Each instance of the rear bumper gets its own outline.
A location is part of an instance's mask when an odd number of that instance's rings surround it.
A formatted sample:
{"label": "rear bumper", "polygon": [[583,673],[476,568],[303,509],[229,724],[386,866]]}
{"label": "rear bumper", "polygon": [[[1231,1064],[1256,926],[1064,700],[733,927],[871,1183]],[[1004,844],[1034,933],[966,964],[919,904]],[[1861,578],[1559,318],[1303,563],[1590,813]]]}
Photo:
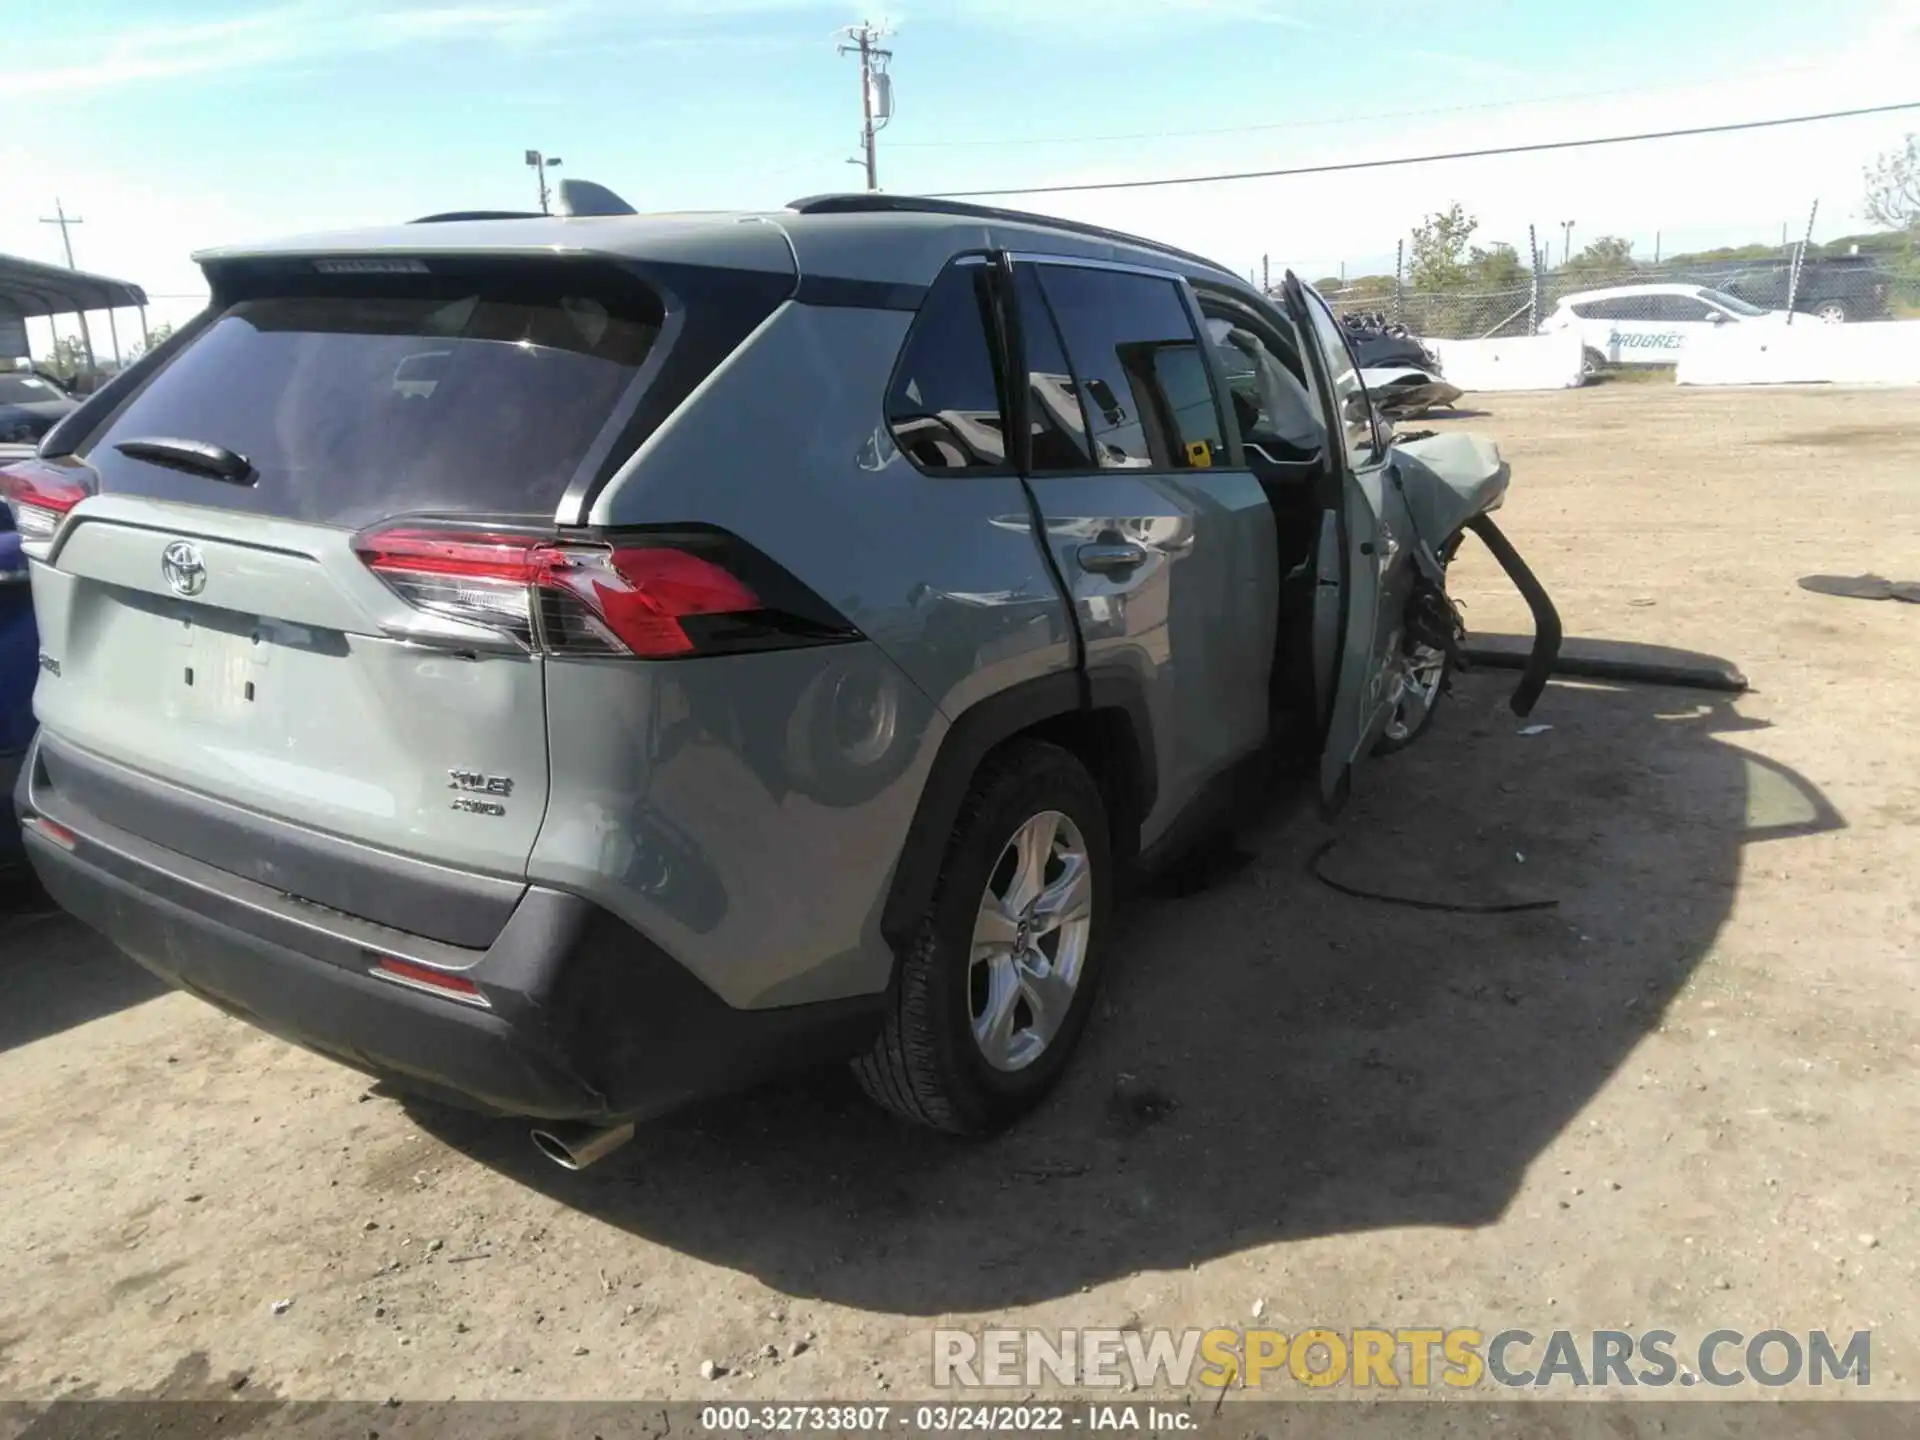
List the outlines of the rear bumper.
{"label": "rear bumper", "polygon": [[[849,1057],[870,1041],[880,1017],[881,996],[775,1009],[743,1010],[729,1006],[656,945],[609,913],[574,895],[530,888],[491,947],[465,951],[321,909],[131,835],[36,785],[30,759],[15,790],[27,856],[53,899],[156,975],[263,1029],[404,1088],[487,1112],[603,1124],[655,1116],[692,1100],[738,1089],[810,1063]],[[460,973],[480,989],[485,1006],[406,987],[372,973],[383,955]],[[70,846],[33,822],[49,819],[74,837]]]}

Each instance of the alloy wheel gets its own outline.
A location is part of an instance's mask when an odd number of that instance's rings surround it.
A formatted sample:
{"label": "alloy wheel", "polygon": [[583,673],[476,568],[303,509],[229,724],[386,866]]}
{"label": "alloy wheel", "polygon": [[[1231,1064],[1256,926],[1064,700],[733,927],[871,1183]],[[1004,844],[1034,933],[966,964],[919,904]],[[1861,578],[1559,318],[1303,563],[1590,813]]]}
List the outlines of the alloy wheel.
{"label": "alloy wheel", "polygon": [[1051,810],[1034,815],[1017,829],[996,861],[981,899],[972,939],[968,975],[969,1010],[973,1036],[983,1058],[997,1071],[1023,1070],[1040,1058],[1067,1019],[1079,984],[1091,930],[1093,881],[1087,844],[1069,817]]}
{"label": "alloy wheel", "polygon": [[1417,642],[1401,658],[1400,672],[1396,678],[1393,713],[1384,731],[1384,738],[1391,744],[1402,744],[1417,733],[1437,701],[1445,675],[1447,658],[1445,652],[1433,646]]}

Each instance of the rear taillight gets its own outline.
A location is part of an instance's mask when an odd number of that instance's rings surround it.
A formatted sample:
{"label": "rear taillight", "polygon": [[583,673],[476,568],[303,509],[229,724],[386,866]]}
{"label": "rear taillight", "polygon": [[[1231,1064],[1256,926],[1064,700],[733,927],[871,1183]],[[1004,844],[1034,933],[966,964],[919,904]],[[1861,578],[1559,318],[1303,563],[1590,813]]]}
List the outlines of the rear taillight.
{"label": "rear taillight", "polygon": [[744,583],[711,560],[670,547],[557,547],[541,552],[538,581],[543,636],[550,649],[579,653],[623,653],[654,658],[689,655],[701,648],[686,623],[700,617],[748,616],[767,608]]}
{"label": "rear taillight", "polygon": [[531,647],[533,616],[530,594],[537,574],[533,557],[541,542],[536,538],[503,534],[481,534],[432,529],[396,528],[357,537],[354,545],[364,563],[400,597],[422,611],[509,632]]}
{"label": "rear taillight", "polygon": [[24,540],[46,540],[54,535],[69,512],[92,493],[89,487],[60,470],[41,461],[27,460],[0,470],[0,499],[4,499],[12,513],[15,528]]}
{"label": "rear taillight", "polygon": [[521,533],[406,523],[366,532],[353,542],[364,563],[407,603],[423,611],[505,632],[532,650],[564,655],[595,655],[657,659],[854,638],[851,628],[785,574],[777,575],[778,598],[765,597],[740,573],[748,554],[738,542],[710,533],[574,542]]}

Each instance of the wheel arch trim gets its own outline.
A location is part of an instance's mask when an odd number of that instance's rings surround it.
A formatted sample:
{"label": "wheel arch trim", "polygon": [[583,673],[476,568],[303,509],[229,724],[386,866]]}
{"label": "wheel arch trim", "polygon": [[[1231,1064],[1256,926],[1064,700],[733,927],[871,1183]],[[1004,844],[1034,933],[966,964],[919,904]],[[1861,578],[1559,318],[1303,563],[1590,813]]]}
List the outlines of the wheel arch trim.
{"label": "wheel arch trim", "polygon": [[897,956],[904,951],[932,900],[946,851],[968,789],[986,756],[1006,741],[1035,730],[1045,739],[1048,723],[1113,716],[1117,736],[1124,738],[1125,752],[1108,757],[1119,773],[1106,776],[1109,788],[1118,782],[1122,813],[1114,817],[1112,841],[1115,856],[1132,856],[1140,820],[1151,810],[1157,791],[1150,714],[1140,680],[1125,671],[1102,668],[1089,677],[1065,670],[1017,684],[982,699],[954,719],[940,743],[902,847],[880,916],[881,933]]}

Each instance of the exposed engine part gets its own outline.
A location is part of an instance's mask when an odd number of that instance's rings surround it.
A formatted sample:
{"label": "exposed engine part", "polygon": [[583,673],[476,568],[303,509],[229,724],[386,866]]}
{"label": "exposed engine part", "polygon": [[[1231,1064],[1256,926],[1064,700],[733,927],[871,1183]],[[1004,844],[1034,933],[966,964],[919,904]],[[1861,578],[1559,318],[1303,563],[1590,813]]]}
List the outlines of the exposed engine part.
{"label": "exposed engine part", "polygon": [[1419,646],[1438,652],[1451,662],[1458,663],[1466,636],[1464,624],[1457,605],[1440,587],[1422,577],[1406,607],[1406,627],[1403,646],[1408,655],[1415,655]]}

